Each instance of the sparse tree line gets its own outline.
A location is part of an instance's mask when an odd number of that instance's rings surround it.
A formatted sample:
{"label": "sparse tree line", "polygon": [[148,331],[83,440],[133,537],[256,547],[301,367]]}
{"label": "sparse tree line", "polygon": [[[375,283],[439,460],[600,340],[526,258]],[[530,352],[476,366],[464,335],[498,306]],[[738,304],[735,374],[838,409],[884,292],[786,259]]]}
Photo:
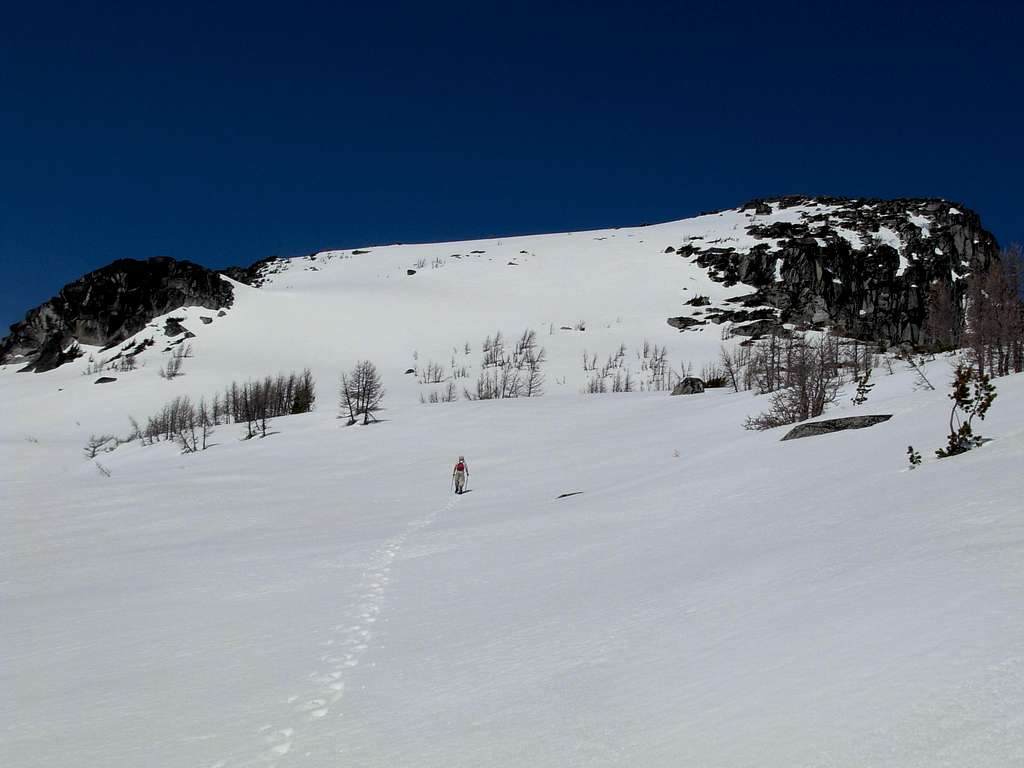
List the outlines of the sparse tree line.
{"label": "sparse tree line", "polygon": [[270,418],[309,412],[315,403],[315,382],[308,368],[299,373],[274,376],[242,383],[234,382],[209,398],[203,397],[197,402],[186,396],[175,397],[147,419],[143,427],[130,417],[132,429],[126,439],[108,435],[91,436],[84,450],[86,458],[93,459],[100,453],[113,450],[122,444],[138,440],[145,446],[160,442],[176,442],[186,454],[201,451],[211,446],[210,440],[217,426],[243,422],[246,426],[245,440],[268,435]]}
{"label": "sparse tree line", "polygon": [[857,406],[865,402],[872,387],[870,376],[879,359],[874,347],[855,340],[843,339],[828,331],[821,333],[773,333],[756,343],[721,350],[719,364],[715,369],[735,392],[754,390],[759,394],[770,395],[769,409],[756,417],[748,417],[744,426],[749,429],[763,430],[820,416],[827,406],[835,401],[842,385],[851,379],[859,382],[854,401]]}
{"label": "sparse tree line", "polygon": [[[148,418],[143,426],[130,417],[132,429],[128,436],[123,438],[111,435],[92,435],[83,450],[87,459],[95,459],[100,453],[115,450],[119,445],[137,440],[145,446],[161,442],[176,442],[186,454],[206,450],[211,444],[211,438],[218,425],[245,424],[244,440],[269,435],[270,420],[278,417],[311,412],[316,401],[315,382],[309,368],[300,373],[282,374],[244,382],[233,382],[222,391],[196,401],[184,395],[173,398],[156,413]],[[351,371],[342,374],[340,380],[340,417],[344,417],[351,426],[361,417],[364,425],[377,420],[375,414],[382,409],[385,392],[380,375],[372,361],[359,361]]]}
{"label": "sparse tree line", "polygon": [[[86,365],[81,372],[83,376],[97,375],[106,372],[126,373],[145,366],[145,362],[139,363],[137,359],[138,354],[154,344],[153,339],[146,339],[133,346],[130,345],[111,357],[98,359],[91,352],[87,358]],[[158,370],[159,377],[171,380],[183,374],[184,360],[193,357],[192,345],[187,343],[176,348],[164,349],[171,353]],[[74,342],[66,354],[71,359],[82,357],[84,353],[79,344]]]}
{"label": "sparse tree line", "polygon": [[[546,350],[539,345],[536,332],[527,328],[512,345],[508,345],[501,331],[487,337],[481,345],[481,371],[473,387],[462,385],[461,396],[468,400],[482,400],[539,396],[543,394],[545,379],[542,367],[546,360]],[[428,395],[420,394],[421,403],[453,402],[460,398],[457,381],[469,378],[469,366],[460,363],[459,355],[468,356],[473,349],[468,341],[460,348],[453,348],[449,372],[440,364],[428,360],[425,366],[412,369],[422,384],[446,384],[443,390],[432,390]],[[418,360],[418,354],[414,353],[414,359]]]}
{"label": "sparse tree line", "polygon": [[958,298],[948,285],[937,281],[930,287],[927,313],[923,335],[926,348],[936,353],[964,349],[978,373],[996,377],[1024,371],[1024,305],[1021,300],[1024,283],[1024,260],[1019,246],[1012,246],[1002,252],[999,259],[991,262],[986,269],[978,269],[968,277],[965,291]]}
{"label": "sparse tree line", "polygon": [[627,347],[624,343],[599,366],[597,355],[583,351],[583,370],[590,375],[583,389],[584,394],[597,394],[609,392],[660,391],[670,390],[681,377],[669,365],[667,347],[653,344],[645,338],[635,353],[638,371],[634,371]]}
{"label": "sparse tree line", "polygon": [[246,425],[245,439],[267,436],[268,420],[276,417],[309,412],[315,403],[315,384],[309,368],[299,372],[240,383],[234,382],[208,399],[202,397],[196,404],[187,396],[179,396],[170,401],[156,414],[148,419],[141,433],[143,444],[150,444],[164,440],[176,440],[185,452],[204,450],[215,427],[223,424],[242,423]]}

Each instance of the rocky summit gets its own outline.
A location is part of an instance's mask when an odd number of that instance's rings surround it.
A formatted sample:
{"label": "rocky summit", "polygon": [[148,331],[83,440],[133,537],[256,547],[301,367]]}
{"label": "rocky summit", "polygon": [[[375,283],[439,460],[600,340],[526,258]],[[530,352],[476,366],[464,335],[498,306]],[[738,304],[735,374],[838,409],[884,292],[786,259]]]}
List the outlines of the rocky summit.
{"label": "rocky summit", "polygon": [[756,290],[715,305],[700,296],[690,301],[692,307],[704,307],[687,315],[669,319],[669,323],[683,330],[708,323],[729,323],[734,333],[755,336],[791,324],[801,327],[830,327],[847,336],[890,344],[919,343],[931,286],[937,282],[949,288],[955,302],[962,298],[968,275],[999,256],[995,238],[982,227],[979,216],[961,204],[938,199],[880,199],[790,196],[754,200],[737,209],[746,221],[725,235],[692,236],[677,248],[677,253],[706,269],[711,278],[726,285],[745,284]]}
{"label": "rocky summit", "polygon": [[50,370],[74,357],[68,350],[75,343],[105,347],[118,343],[137,333],[154,317],[184,306],[200,306],[212,309],[227,307],[233,303],[232,285],[216,272],[191,262],[161,257],[146,260],[122,259],[87,274],[62,288],[56,296],[28,313],[23,321],[12,326],[10,335],[0,342],[0,364],[25,363],[23,370],[40,372]]}

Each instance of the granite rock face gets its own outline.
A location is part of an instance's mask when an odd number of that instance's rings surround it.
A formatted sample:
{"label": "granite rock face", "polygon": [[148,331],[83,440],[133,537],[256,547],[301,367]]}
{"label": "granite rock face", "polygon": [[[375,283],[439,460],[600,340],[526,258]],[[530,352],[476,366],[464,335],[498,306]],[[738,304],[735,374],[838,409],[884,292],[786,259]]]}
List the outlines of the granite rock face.
{"label": "granite rock face", "polygon": [[[738,236],[711,241],[696,236],[677,248],[677,253],[708,270],[710,277],[728,286],[744,283],[755,290],[703,312],[702,320],[718,323],[731,322],[734,333],[756,336],[787,323],[809,328],[829,326],[846,336],[892,344],[920,342],[930,285],[936,280],[951,288],[955,300],[962,297],[967,275],[998,257],[998,243],[982,226],[979,217],[963,205],[938,199],[902,199],[890,200],[795,196],[754,200],[737,209],[746,221]],[[680,318],[672,318],[668,322],[680,328]]]}
{"label": "granite rock face", "polygon": [[216,272],[190,262],[158,257],[144,261],[129,259],[118,260],[67,285],[53,298],[28,313],[23,321],[11,326],[11,333],[0,342],[0,364],[24,363],[22,370],[42,372],[54,368],[71,358],[64,351],[75,342],[106,347],[118,343],[140,331],[155,317],[185,306],[202,306],[213,310],[232,305],[234,297],[231,285]]}

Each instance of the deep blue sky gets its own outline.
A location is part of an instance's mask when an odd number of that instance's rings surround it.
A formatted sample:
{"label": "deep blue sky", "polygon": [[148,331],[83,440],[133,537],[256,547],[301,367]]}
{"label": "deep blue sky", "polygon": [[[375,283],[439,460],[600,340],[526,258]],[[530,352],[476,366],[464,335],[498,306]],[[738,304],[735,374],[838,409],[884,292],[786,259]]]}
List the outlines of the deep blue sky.
{"label": "deep blue sky", "polygon": [[1024,13],[1018,3],[791,3],[779,2],[464,4],[426,3],[138,3],[7,4],[0,20],[0,319],[4,328],[77,276],[117,258],[169,255],[217,267],[326,248],[613,226],[677,218],[762,196],[787,193],[883,196],[944,196],[974,207],[1001,242],[1024,241],[1020,38]]}

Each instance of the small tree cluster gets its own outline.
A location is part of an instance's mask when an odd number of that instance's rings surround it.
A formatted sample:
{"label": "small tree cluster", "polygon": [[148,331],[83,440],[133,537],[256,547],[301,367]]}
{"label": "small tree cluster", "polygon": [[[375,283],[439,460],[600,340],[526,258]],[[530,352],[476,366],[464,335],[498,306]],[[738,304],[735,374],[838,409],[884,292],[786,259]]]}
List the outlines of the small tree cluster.
{"label": "small tree cluster", "polygon": [[215,427],[222,424],[246,423],[246,439],[258,436],[266,436],[268,432],[268,420],[275,417],[309,412],[315,403],[315,384],[309,368],[300,372],[241,383],[234,382],[209,400],[202,398],[197,405],[187,396],[178,397],[168,403],[156,414],[148,419],[145,427],[141,429],[133,422],[134,430],[146,444],[167,440],[177,441],[185,452],[205,450]]}
{"label": "small tree cluster", "polygon": [[458,398],[458,391],[454,383],[450,381],[443,391],[432,390],[428,396],[420,394],[420,402],[425,404],[428,403],[434,404],[444,402],[455,402]]}
{"label": "small tree cluster", "polygon": [[196,404],[187,396],[179,396],[169,402],[156,414],[148,419],[146,426],[142,431],[143,444],[150,444],[164,440],[177,442],[184,452],[191,453],[207,449],[216,422],[204,398]]}
{"label": "small tree cluster", "polygon": [[751,365],[752,351],[751,347],[739,345],[730,350],[722,345],[720,353],[720,364],[727,384],[733,387],[735,392],[750,390],[753,386],[754,379]]}
{"label": "small tree cluster", "polygon": [[158,372],[161,377],[171,381],[182,374],[183,362],[185,358],[184,354],[172,353],[164,365],[160,368]]}
{"label": "small tree cluster", "polygon": [[546,359],[545,348],[538,346],[536,331],[527,328],[513,346],[511,354],[507,353],[503,336],[500,331],[493,337],[488,337],[483,344],[482,370],[474,390],[464,389],[463,394],[469,400],[480,400],[539,396],[543,394],[544,378],[542,366]]}
{"label": "small tree cluster", "polygon": [[226,421],[246,424],[246,438],[257,436],[266,437],[269,419],[281,416],[310,412],[315,402],[315,385],[310,369],[305,369],[300,373],[271,377],[239,384],[235,382],[225,389],[222,399],[214,398],[212,410],[215,415],[215,423],[219,423],[221,410]]}
{"label": "small tree cluster", "polygon": [[967,280],[965,290],[956,283],[950,284],[938,279],[929,287],[926,316],[923,327],[922,342],[932,352],[944,352],[966,347],[970,352],[972,361],[978,372],[998,376],[1024,371],[1024,306],[1021,299],[1024,282],[1024,260],[1019,246],[1011,246],[986,265],[977,265]]}
{"label": "small tree cluster", "polygon": [[359,361],[352,371],[341,375],[339,392],[341,413],[348,419],[349,426],[355,424],[359,416],[363,416],[363,425],[368,424],[371,419],[376,420],[374,414],[381,409],[385,392],[381,378],[374,364],[369,361]]}
{"label": "small tree cluster", "polygon": [[971,365],[959,364],[956,369],[952,390],[949,396],[953,403],[949,424],[950,431],[947,446],[936,451],[936,455],[941,458],[960,454],[979,446],[983,441],[982,437],[973,432],[973,418],[984,419],[996,396],[995,387],[991,382],[988,374],[977,372]]}
{"label": "small tree cluster", "polygon": [[769,410],[755,417],[748,417],[744,426],[748,429],[761,430],[798,422],[821,415],[827,406],[833,402],[843,381],[839,340],[829,332],[819,337],[793,335],[783,345],[771,340],[765,345],[761,355],[754,355],[755,375],[764,393],[771,392],[771,404]]}
{"label": "small tree cluster", "polygon": [[1021,248],[1015,246],[1003,252],[999,260],[992,260],[987,269],[975,271],[968,281],[966,302],[964,342],[971,351],[973,361],[978,373],[997,377],[1024,370],[1024,305],[1020,302],[1023,276]]}
{"label": "small tree cluster", "polygon": [[427,364],[423,370],[421,376],[422,383],[439,383],[443,381],[445,377],[445,370],[442,365],[429,360]]}
{"label": "small tree cluster", "polygon": [[644,390],[655,391],[669,390],[680,377],[672,371],[668,361],[667,347],[653,344],[646,338],[636,351],[635,357],[639,364],[636,370],[631,366],[626,345],[622,342],[615,353],[609,355],[603,364],[599,366],[597,354],[592,355],[584,349],[582,363],[584,372],[590,374],[582,392],[589,394],[612,392],[628,392]]}

